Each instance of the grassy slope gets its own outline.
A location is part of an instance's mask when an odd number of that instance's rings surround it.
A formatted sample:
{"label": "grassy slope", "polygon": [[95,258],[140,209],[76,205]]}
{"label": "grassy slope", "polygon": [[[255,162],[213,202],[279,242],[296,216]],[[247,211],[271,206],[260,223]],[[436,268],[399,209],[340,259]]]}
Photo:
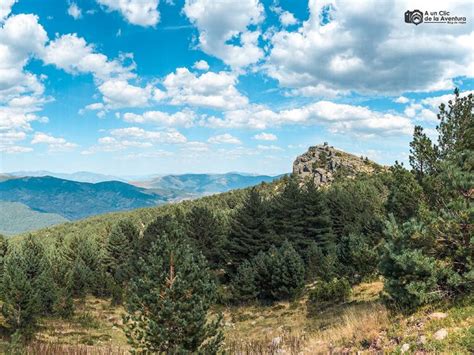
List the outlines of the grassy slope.
{"label": "grassy slope", "polygon": [[[472,353],[474,349],[474,299],[470,298],[456,304],[448,306],[439,305],[421,310],[410,316],[394,315],[389,313],[379,301],[379,294],[383,284],[379,281],[359,285],[354,288],[350,302],[328,310],[316,316],[308,316],[304,297],[292,303],[282,302],[271,306],[221,307],[225,317],[226,350],[231,353],[275,353],[279,348],[291,353],[313,354],[334,352],[336,353],[362,351],[373,352],[377,351],[398,352],[404,344],[410,345],[410,351],[456,353]],[[43,320],[40,331],[37,336],[38,342],[32,346],[39,353],[60,354],[86,353],[117,354],[124,353],[129,349],[121,328],[121,315],[124,310],[120,307],[110,307],[109,302],[89,297],[84,305],[78,305],[78,310],[72,320],[49,319]],[[448,330],[448,337],[441,341],[435,340],[432,335],[441,328]],[[448,316],[443,319],[436,319],[431,316],[434,312],[444,312]],[[0,347],[0,351],[5,350],[5,341]],[[421,342],[423,335],[427,340]]]}

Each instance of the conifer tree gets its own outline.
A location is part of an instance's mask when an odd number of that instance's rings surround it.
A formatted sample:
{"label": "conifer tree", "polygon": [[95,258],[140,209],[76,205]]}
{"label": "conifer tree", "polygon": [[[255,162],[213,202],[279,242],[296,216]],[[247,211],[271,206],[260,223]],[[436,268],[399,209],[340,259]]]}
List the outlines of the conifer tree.
{"label": "conifer tree", "polygon": [[186,214],[186,234],[203,254],[210,264],[213,269],[223,264],[224,258],[224,247],[225,237],[223,224],[209,207],[205,206],[195,206]]}
{"label": "conifer tree", "polygon": [[313,240],[309,245],[307,250],[305,254],[306,258],[305,263],[306,276],[306,280],[310,281],[323,280],[328,281],[332,279],[335,275],[336,269],[336,257],[335,253],[334,248],[329,249],[326,254],[323,252],[322,248],[317,245]]}
{"label": "conifer tree", "polygon": [[267,301],[272,301],[290,299],[294,297],[301,291],[304,286],[305,274],[304,264],[301,258],[290,242],[286,241],[278,248],[272,247],[266,252],[261,252],[252,260],[252,264],[255,271],[255,276],[259,299]]}
{"label": "conifer tree", "polygon": [[279,237],[275,242],[275,246],[279,246],[286,239],[293,243],[298,249],[300,251],[304,250],[307,245],[308,240],[305,236],[305,228],[304,207],[303,195],[299,187],[299,182],[296,176],[291,176],[284,180],[285,184],[282,192],[273,199],[272,203],[271,216],[273,233]]}
{"label": "conifer tree", "polygon": [[231,282],[232,292],[233,298],[239,302],[244,303],[256,300],[259,292],[258,291],[256,279],[256,272],[253,265],[250,261],[246,260],[239,267]]}
{"label": "conifer tree", "polygon": [[304,263],[300,256],[289,241],[285,241],[279,249],[277,255],[272,277],[272,292],[274,299],[290,299],[296,296],[301,291],[304,286],[305,274]]}
{"label": "conifer tree", "polygon": [[314,242],[327,253],[335,244],[335,238],[332,229],[332,222],[328,206],[327,207],[326,197],[324,193],[318,189],[313,180],[311,179],[306,184],[302,196],[304,227],[304,233],[305,239],[297,245],[301,255],[305,256],[310,245]]}
{"label": "conifer tree", "polygon": [[148,255],[141,259],[139,263],[142,274],[130,282],[126,300],[127,315],[125,319],[126,327],[126,334],[132,347],[138,352],[155,353],[195,353],[216,354],[223,339],[220,329],[220,316],[213,320],[209,320],[209,309],[215,300],[216,292],[216,286],[212,279],[205,259],[200,253],[196,254],[182,239],[171,240],[165,234],[154,244]]}
{"label": "conifer tree", "polygon": [[122,289],[131,278],[133,272],[131,259],[135,248],[139,238],[139,232],[131,220],[122,220],[117,223],[110,232],[105,248],[106,248],[106,255],[105,262],[107,269],[113,280],[112,291],[112,303],[119,304],[122,302]]}
{"label": "conifer tree", "polygon": [[420,182],[425,176],[435,172],[436,170],[436,164],[438,152],[437,151],[437,147],[432,144],[432,142],[427,135],[423,132],[423,128],[420,126],[415,126],[414,130],[413,139],[410,143],[410,152],[409,161],[415,174]]}
{"label": "conifer tree", "polygon": [[28,263],[21,247],[17,246],[9,251],[4,260],[4,267],[2,283],[1,297],[3,302],[2,309],[2,314],[12,330],[22,337],[29,338],[32,334],[36,326],[37,319],[41,311],[41,307],[40,298],[34,280],[33,276],[30,272]]}
{"label": "conifer tree", "polygon": [[149,224],[143,233],[143,237],[139,239],[135,252],[138,255],[134,256],[135,261],[140,257],[146,256],[149,251],[154,243],[163,235],[174,236],[184,236],[183,224],[171,213],[167,213],[162,215],[157,216],[154,221]]}
{"label": "conifer tree", "polygon": [[396,164],[390,168],[391,175],[389,185],[389,194],[387,198],[387,211],[393,214],[398,221],[406,221],[418,215],[420,207],[424,200],[423,190],[413,175],[401,165],[396,162]]}
{"label": "conifer tree", "polygon": [[256,188],[252,188],[249,192],[244,201],[242,207],[238,210],[231,223],[231,228],[226,249],[229,256],[230,262],[229,268],[231,272],[235,272],[240,264],[245,260],[253,257],[262,251],[266,251],[272,244],[273,237],[270,232],[267,205]]}

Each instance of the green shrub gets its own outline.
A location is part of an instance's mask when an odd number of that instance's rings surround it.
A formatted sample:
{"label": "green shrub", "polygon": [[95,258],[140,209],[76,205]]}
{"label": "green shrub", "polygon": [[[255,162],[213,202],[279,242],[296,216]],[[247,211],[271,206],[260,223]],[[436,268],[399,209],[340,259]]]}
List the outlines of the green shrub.
{"label": "green shrub", "polygon": [[317,283],[314,289],[310,292],[308,300],[308,309],[310,312],[317,311],[322,311],[326,308],[339,304],[343,303],[348,300],[351,293],[351,288],[349,283],[347,279],[343,278],[335,278],[329,282],[321,281]]}

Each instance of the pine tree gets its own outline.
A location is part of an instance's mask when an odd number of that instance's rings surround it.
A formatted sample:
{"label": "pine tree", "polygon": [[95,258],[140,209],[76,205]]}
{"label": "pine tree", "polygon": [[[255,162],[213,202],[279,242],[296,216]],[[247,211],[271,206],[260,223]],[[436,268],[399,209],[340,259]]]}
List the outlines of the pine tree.
{"label": "pine tree", "polygon": [[339,275],[344,276],[352,283],[357,283],[363,281],[364,279],[375,275],[377,270],[377,265],[379,261],[377,248],[372,245],[366,236],[359,234],[350,234],[347,236],[342,237],[340,242],[337,247],[339,270]]}
{"label": "pine tree", "polygon": [[258,293],[256,278],[256,273],[254,267],[250,261],[246,260],[239,267],[231,282],[232,292],[233,297],[237,302],[243,303],[250,302],[257,299]]}
{"label": "pine tree", "polygon": [[336,269],[336,257],[334,249],[335,248],[329,249],[326,255],[321,248],[313,240],[310,244],[305,254],[306,260],[305,259],[306,280],[309,281],[323,280],[328,281],[332,279],[335,275]]}
{"label": "pine tree", "polygon": [[423,128],[420,126],[415,126],[414,130],[413,139],[410,143],[410,152],[409,161],[412,168],[419,181],[421,181],[425,176],[430,174],[436,171],[436,164],[438,152],[437,147],[433,145],[431,141],[428,137],[423,131]]}
{"label": "pine tree", "polygon": [[234,273],[242,262],[247,259],[251,258],[260,252],[265,251],[272,245],[272,234],[270,233],[267,207],[260,194],[256,188],[252,188],[246,197],[241,208],[237,212],[231,222],[231,228],[228,241],[226,248],[231,263],[228,266],[231,272]]}
{"label": "pine tree", "polygon": [[194,207],[186,214],[186,234],[203,254],[210,264],[212,268],[216,268],[220,265],[222,265],[225,259],[224,255],[224,247],[225,239],[224,227],[222,222],[209,207],[199,205]]}
{"label": "pine tree", "polygon": [[135,249],[136,256],[134,256],[134,259],[138,259],[138,257],[143,257],[147,255],[152,246],[161,236],[165,235],[177,237],[183,237],[184,235],[183,224],[171,213],[161,215],[157,216],[155,220],[147,226],[143,234],[143,237],[138,240],[137,246]]}
{"label": "pine tree", "polygon": [[297,176],[292,176],[284,180],[285,184],[282,192],[274,198],[272,202],[271,215],[273,233],[279,237],[275,242],[275,246],[279,246],[286,239],[293,243],[298,249],[300,251],[304,250],[309,240],[305,236],[305,226],[304,209],[303,194],[299,187],[299,182]]}
{"label": "pine tree", "polygon": [[70,255],[69,258],[72,257],[71,266],[72,291],[75,296],[83,298],[90,292],[96,296],[102,296],[107,293],[108,285],[104,280],[106,280],[105,265],[103,261],[104,257],[103,251],[100,247],[98,243],[94,238],[77,235],[73,237],[68,246]]}
{"label": "pine tree", "polygon": [[127,315],[125,319],[127,336],[132,347],[138,352],[143,351],[150,353],[196,353],[216,354],[223,339],[220,329],[220,317],[214,320],[209,320],[209,309],[215,300],[216,292],[216,286],[212,280],[205,258],[201,254],[197,254],[181,240],[171,240],[165,234],[152,247],[148,255],[140,261],[141,275],[130,282],[126,300]]}
{"label": "pine tree", "polygon": [[385,247],[385,251],[382,257],[379,268],[384,278],[384,299],[389,305],[408,310],[413,310],[420,306],[440,299],[445,296],[437,286],[442,274],[442,270],[434,257],[426,255],[420,248],[416,248],[416,245],[420,246],[424,243],[419,239],[423,235],[422,226],[414,220],[406,223],[400,227],[393,218],[387,225],[387,236],[389,240]]}
{"label": "pine tree", "polygon": [[266,252],[261,252],[251,261],[254,270],[259,299],[266,301],[274,301],[294,298],[304,287],[305,273],[304,264],[301,258],[290,242],[286,241],[278,249],[273,246]]}
{"label": "pine tree", "polygon": [[387,211],[393,214],[398,221],[406,221],[417,216],[421,205],[424,200],[423,188],[418,183],[413,174],[408,171],[401,165],[396,162],[396,164],[390,168],[391,176],[389,187],[389,194],[387,198]]}
{"label": "pine tree", "polygon": [[301,196],[303,208],[304,232],[304,239],[296,246],[301,255],[305,256],[310,245],[313,241],[326,252],[332,248],[335,244],[335,238],[332,229],[332,222],[329,209],[327,205],[325,194],[319,190],[312,179],[306,183],[304,191]]}
{"label": "pine tree", "polygon": [[139,238],[139,231],[131,221],[127,220],[121,220],[113,228],[110,233],[105,246],[106,250],[106,254],[105,263],[107,268],[107,272],[111,275],[113,281],[112,304],[120,304],[122,301],[122,289],[130,279],[133,273],[131,257],[132,258],[134,250]]}
{"label": "pine tree", "polygon": [[287,299],[291,299],[300,293],[304,286],[305,276],[305,270],[303,261],[290,242],[285,241],[279,249],[276,258],[272,275],[272,294],[274,299],[278,300]]}
{"label": "pine tree", "polygon": [[2,314],[12,330],[21,336],[27,338],[31,336],[36,326],[37,319],[41,311],[41,306],[40,299],[34,280],[29,272],[29,266],[25,256],[21,247],[17,247],[11,249],[4,259],[4,267],[1,292],[3,304],[2,307]]}

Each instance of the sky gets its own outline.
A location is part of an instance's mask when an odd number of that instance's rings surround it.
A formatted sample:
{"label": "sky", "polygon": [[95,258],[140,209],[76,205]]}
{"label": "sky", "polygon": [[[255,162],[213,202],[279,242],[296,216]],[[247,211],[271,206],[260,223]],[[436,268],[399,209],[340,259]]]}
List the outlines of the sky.
{"label": "sky", "polygon": [[[266,174],[278,174],[291,171],[292,162],[310,146],[326,142],[338,148],[389,165],[397,161],[408,162],[410,136],[415,125],[422,125],[430,136],[436,140],[437,107],[451,98],[455,86],[468,93],[474,86],[474,3],[469,1],[228,0],[0,0],[0,171],[45,170],[60,172],[88,171],[118,175],[185,173],[220,173],[232,171]],[[449,16],[466,17],[466,23],[405,23],[405,11],[416,9],[426,13],[449,11]]]}

